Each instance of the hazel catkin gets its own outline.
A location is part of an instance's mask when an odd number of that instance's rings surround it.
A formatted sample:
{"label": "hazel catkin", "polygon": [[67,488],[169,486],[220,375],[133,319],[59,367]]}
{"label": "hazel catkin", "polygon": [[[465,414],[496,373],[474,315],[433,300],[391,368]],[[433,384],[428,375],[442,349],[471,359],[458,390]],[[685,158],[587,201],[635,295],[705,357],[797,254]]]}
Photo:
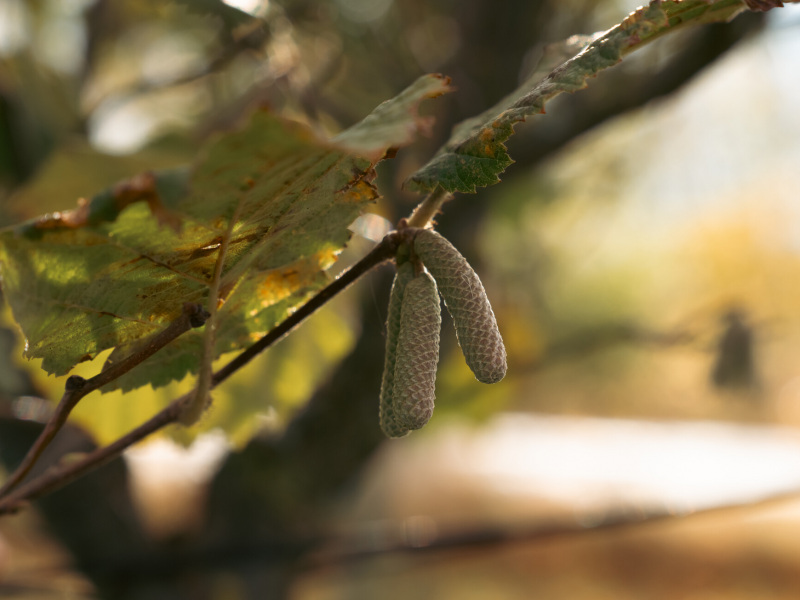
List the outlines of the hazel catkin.
{"label": "hazel catkin", "polygon": [[401,437],[407,434],[409,430],[397,422],[393,400],[395,369],[397,354],[397,344],[400,328],[402,304],[404,294],[407,283],[413,279],[414,269],[410,261],[398,266],[395,276],[390,295],[386,325],[386,345],[384,367],[381,386],[379,408],[380,418],[380,426],[385,435],[389,437]]}
{"label": "hazel catkin", "polygon": [[428,273],[422,272],[407,283],[403,297],[399,330],[397,343],[392,404],[396,424],[408,430],[414,430],[423,427],[431,417],[434,409],[436,373],[439,355],[439,344],[441,324],[440,302],[435,281]]}
{"label": "hazel catkin", "polygon": [[447,308],[453,319],[459,343],[468,365],[479,381],[486,383],[496,383],[504,377],[507,369],[506,351],[489,301],[479,277],[453,245],[434,230],[422,229],[414,237],[414,252],[433,276]]}

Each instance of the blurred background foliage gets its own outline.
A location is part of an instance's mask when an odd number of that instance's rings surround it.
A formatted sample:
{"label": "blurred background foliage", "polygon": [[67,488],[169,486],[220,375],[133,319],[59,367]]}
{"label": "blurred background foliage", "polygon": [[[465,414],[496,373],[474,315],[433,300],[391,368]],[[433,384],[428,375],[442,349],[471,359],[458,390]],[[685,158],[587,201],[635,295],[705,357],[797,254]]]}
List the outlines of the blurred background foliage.
{"label": "blurred background foliage", "polygon": [[[471,261],[483,278],[509,349],[509,376],[495,387],[475,383],[445,322],[435,418],[425,430],[397,442],[384,442],[376,425],[389,269],[367,278],[226,384],[198,430],[170,433],[187,447],[158,439],[0,524],[0,596],[23,598],[419,598],[794,598],[799,583],[798,504],[680,519],[620,531],[594,526],[667,513],[677,515],[800,489],[800,382],[798,367],[798,161],[800,153],[798,9],[788,8],[668,36],[590,82],[590,88],[548,104],[548,114],[521,126],[508,145],[517,163],[504,174],[502,184],[445,204],[438,227]],[[374,212],[392,222],[409,213],[415,199],[399,186],[446,138],[453,124],[479,112],[509,92],[534,66],[544,44],[613,26],[637,5],[628,1],[466,0],[266,0],[225,4],[220,0],[3,0],[0,4],[0,226],[61,209],[128,175],[187,162],[202,140],[241,121],[254,108],[261,105],[332,134],[351,124],[425,72],[447,73],[459,90],[423,107],[438,120],[431,136],[379,166],[380,201]],[[0,457],[8,470],[28,448],[63,384],[21,360],[21,341],[6,309],[0,331]],[[75,412],[75,426],[60,436],[42,466],[117,438],[192,383],[188,381],[162,390],[88,397]],[[371,242],[356,235],[334,271],[363,255]]]}

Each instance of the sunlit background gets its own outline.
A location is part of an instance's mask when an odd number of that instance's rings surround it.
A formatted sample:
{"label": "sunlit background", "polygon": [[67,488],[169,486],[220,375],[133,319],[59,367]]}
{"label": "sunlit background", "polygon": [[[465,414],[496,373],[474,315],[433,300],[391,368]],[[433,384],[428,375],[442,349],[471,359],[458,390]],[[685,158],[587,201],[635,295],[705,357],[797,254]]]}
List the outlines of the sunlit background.
{"label": "sunlit background", "polygon": [[[307,401],[338,393],[354,399],[379,395],[380,362],[346,362],[371,340],[380,346],[389,280],[387,270],[360,283],[221,389],[209,417],[193,432],[172,431],[126,453],[132,517],[115,504],[119,520],[134,523],[136,576],[101,561],[108,539],[76,536],[51,505],[0,520],[0,596],[18,598],[90,598],[114,588],[119,598],[292,598],[627,599],[796,598],[800,589],[800,74],[800,7],[790,5],[762,16],[745,15],[728,25],[688,31],[658,42],[521,125],[508,145],[516,163],[497,186],[448,202],[438,224],[482,274],[509,351],[509,375],[495,387],[478,384],[464,364],[449,322],[445,318],[435,416],[427,428],[401,440],[362,444],[342,438],[326,448],[332,467],[307,465],[302,442],[285,443],[297,457],[275,466],[233,464],[231,458],[265,432],[278,440]],[[0,225],[61,209],[134,172],[189,162],[202,139],[235,126],[257,105],[311,124],[321,132],[339,132],[426,71],[450,74],[457,91],[424,107],[439,123],[433,133],[378,169],[382,201],[352,228],[357,234],[335,270],[363,254],[399,218],[410,213],[415,198],[399,184],[431,156],[455,122],[484,110],[526,77],[546,43],[613,26],[638,4],[620,1],[552,3],[523,1],[263,0],[214,1],[0,0]],[[290,519],[293,533],[325,532],[311,547],[291,548],[292,568],[259,546],[252,556],[202,554],[209,541],[240,535],[233,517],[213,515],[211,505],[250,519],[256,509],[223,492],[236,479],[259,478],[249,489],[279,490],[254,531],[287,534],[268,519]],[[64,385],[20,358],[22,343],[5,308],[0,339],[0,416],[10,423],[43,421]],[[74,420],[100,443],[110,442],[191,386],[187,381],[160,389],[88,397],[77,409]],[[170,576],[152,566],[183,548],[196,548],[205,581],[183,563]],[[304,486],[327,468],[345,473],[335,483]],[[0,446],[11,444],[10,425],[0,430]],[[91,520],[92,497],[82,501]]]}

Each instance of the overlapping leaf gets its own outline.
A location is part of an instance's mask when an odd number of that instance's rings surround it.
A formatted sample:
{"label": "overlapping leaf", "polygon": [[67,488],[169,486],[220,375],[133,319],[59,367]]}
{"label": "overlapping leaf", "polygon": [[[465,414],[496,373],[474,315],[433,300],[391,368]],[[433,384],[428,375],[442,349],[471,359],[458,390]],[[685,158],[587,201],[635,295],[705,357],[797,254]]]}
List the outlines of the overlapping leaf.
{"label": "overlapping leaf", "polygon": [[[389,104],[397,128],[376,130],[373,152],[361,153],[347,148],[346,134],[338,145],[318,139],[308,127],[257,111],[243,130],[223,135],[208,145],[192,167],[139,176],[99,194],[70,212],[54,213],[16,227],[0,230],[0,263],[5,294],[26,337],[26,356],[43,358],[43,368],[59,375],[106,349],[115,348],[110,360],[119,360],[140,339],[159,330],[179,315],[185,302],[205,303],[223,239],[228,246],[222,271],[215,355],[242,347],[266,332],[328,280],[325,271],[349,238],[348,226],[377,195],[373,184],[375,156],[409,141],[408,132],[421,124],[415,109],[420,100],[446,91],[446,82],[438,76],[425,76]],[[190,332],[116,383],[125,390],[147,383],[161,385],[195,370],[198,365],[201,333]]]}
{"label": "overlapping leaf", "polygon": [[745,8],[744,0],[689,0],[665,1],[653,0],[650,4],[635,11],[615,27],[605,32],[586,45],[587,39],[580,37],[570,38],[565,47],[580,52],[544,76],[538,71],[519,88],[484,113],[463,122],[455,128],[450,139],[425,166],[412,175],[406,183],[408,188],[420,191],[430,191],[439,186],[450,192],[474,193],[477,187],[484,187],[499,182],[499,175],[513,162],[503,144],[513,133],[513,126],[531,115],[543,113],[547,101],[564,92],[573,92],[587,86],[586,80],[603,70],[618,63],[624,55],[679,26],[728,20]]}

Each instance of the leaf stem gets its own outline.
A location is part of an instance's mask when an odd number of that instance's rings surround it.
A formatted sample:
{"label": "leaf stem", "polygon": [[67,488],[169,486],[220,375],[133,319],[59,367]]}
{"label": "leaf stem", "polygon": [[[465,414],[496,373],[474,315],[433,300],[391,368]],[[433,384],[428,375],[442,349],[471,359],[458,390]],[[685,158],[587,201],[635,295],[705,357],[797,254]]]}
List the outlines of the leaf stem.
{"label": "leaf stem", "polygon": [[414,209],[406,224],[411,227],[424,228],[428,226],[440,211],[443,204],[452,197],[444,188],[438,186]]}
{"label": "leaf stem", "polygon": [[193,400],[184,404],[184,409],[180,417],[180,422],[185,426],[191,426],[199,419],[210,403],[209,394],[211,388],[212,366],[216,338],[217,320],[222,274],[232,233],[238,219],[239,207],[238,205],[230,219],[226,232],[221,241],[208,296],[207,309],[209,316],[204,334],[202,355]]}
{"label": "leaf stem", "polygon": [[35,465],[44,451],[65,424],[71,412],[82,398],[126,373],[191,328],[201,326],[209,316],[200,305],[188,303],[183,308],[182,314],[161,331],[148,338],[130,354],[118,362],[109,364],[97,375],[87,380],[79,376],[72,376],[67,379],[64,393],[53,414],[17,469],[11,475],[0,489],[0,498],[4,497],[22,481]]}

